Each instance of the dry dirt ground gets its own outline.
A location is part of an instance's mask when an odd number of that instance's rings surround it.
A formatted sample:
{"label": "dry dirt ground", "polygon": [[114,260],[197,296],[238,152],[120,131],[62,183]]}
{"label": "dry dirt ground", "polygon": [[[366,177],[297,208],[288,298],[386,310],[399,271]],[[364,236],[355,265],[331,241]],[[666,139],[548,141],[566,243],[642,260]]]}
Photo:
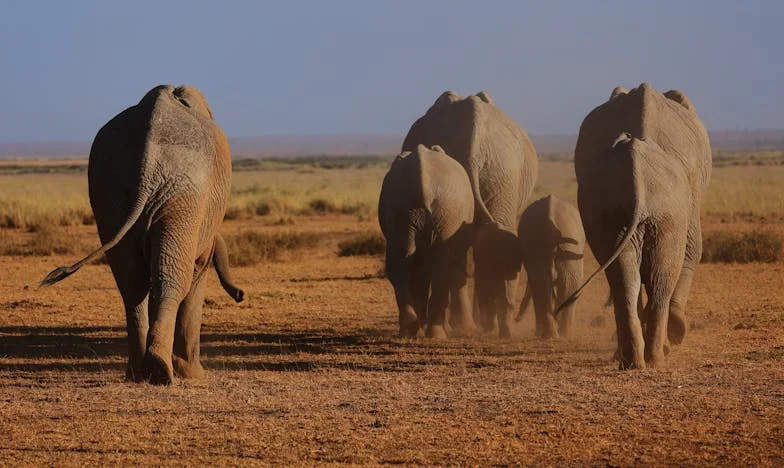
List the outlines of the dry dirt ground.
{"label": "dry dirt ground", "polygon": [[[545,342],[533,337],[533,314],[528,314],[508,341],[486,336],[440,342],[398,339],[392,289],[386,280],[376,277],[382,262],[374,257],[337,258],[338,241],[374,228],[376,223],[345,216],[297,218],[294,227],[264,226],[263,219],[225,224],[225,233],[243,229],[316,231],[328,234],[319,248],[293,254],[279,262],[234,270],[250,299],[234,305],[211,274],[202,335],[203,361],[209,372],[205,381],[180,381],[168,388],[123,382],[126,348],[122,304],[107,266],[90,266],[54,287],[39,291],[35,285],[53,267],[76,260],[70,257],[0,257],[0,416],[0,464],[72,465],[103,464],[410,464],[741,465],[784,466],[784,264],[701,265],[690,301],[691,330],[684,344],[674,349],[664,369],[620,372],[612,361],[614,324],[611,310],[603,308],[608,286],[598,279],[580,301],[578,338]],[[68,229],[75,241],[96,244],[94,226]]]}

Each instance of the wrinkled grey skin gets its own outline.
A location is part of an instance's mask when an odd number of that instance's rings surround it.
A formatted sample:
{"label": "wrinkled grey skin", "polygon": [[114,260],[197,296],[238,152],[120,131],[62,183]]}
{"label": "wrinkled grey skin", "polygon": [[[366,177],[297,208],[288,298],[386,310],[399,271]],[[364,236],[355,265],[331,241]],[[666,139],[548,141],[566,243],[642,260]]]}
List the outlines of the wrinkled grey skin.
{"label": "wrinkled grey skin", "polygon": [[42,283],[44,287],[65,278],[105,252],[125,305],[129,352],[127,378],[136,381],[148,380],[154,384],[171,384],[175,373],[184,378],[200,378],[204,373],[199,357],[200,324],[204,299],[203,280],[210,263],[214,264],[224,289],[237,301],[242,301],[244,293],[234,285],[228,270],[226,247],[217,230],[223,218],[231,182],[231,164],[229,148],[224,134],[214,122],[206,100],[197,89],[189,87],[158,86],[147,93],[138,104],[127,109],[108,122],[98,133],[91,148],[88,171],[89,194],[102,246],[73,266],[56,268]]}
{"label": "wrinkled grey skin", "polygon": [[[675,90],[662,94],[645,83],[627,93],[623,88],[616,88],[608,101],[591,112],[582,123],[575,153],[575,168],[578,184],[578,203],[588,242],[602,267],[589,277],[586,284],[600,271],[604,271],[610,285],[616,320],[620,369],[654,367],[662,363],[670,343],[679,344],[686,334],[685,308],[696,266],[701,256],[700,202],[710,177],[712,158],[707,132],[687,96]],[[642,284],[647,296],[647,303],[639,309]],[[584,285],[571,298],[577,298]]]}
{"label": "wrinkled grey skin", "polygon": [[576,303],[572,302],[559,314],[557,324],[553,314],[554,309],[578,289],[583,279],[583,262],[585,243],[585,237],[579,212],[575,207],[553,195],[548,195],[532,203],[523,214],[520,221],[519,235],[523,261],[528,277],[528,283],[517,319],[521,319],[532,297],[533,298],[536,320],[536,335],[545,338],[556,338],[560,336],[568,336],[573,326]]}
{"label": "wrinkled grey skin", "polygon": [[419,143],[426,146],[439,145],[465,168],[471,184],[475,206],[475,234],[473,245],[475,272],[475,292],[483,330],[493,330],[497,314],[500,337],[509,337],[509,320],[515,307],[516,286],[521,266],[517,236],[518,222],[535,185],[538,172],[538,159],[534,148],[526,132],[494,104],[488,93],[482,92],[464,99],[451,90],[441,95],[425,114],[412,125],[403,144],[402,151],[412,151]]}
{"label": "wrinkled grey skin", "polygon": [[440,147],[434,146],[432,150],[419,144],[412,152],[403,152],[393,162],[383,181],[378,208],[379,223],[387,242],[386,259],[387,275],[394,288],[399,312],[400,336],[405,337],[416,336],[421,326],[427,324],[426,336],[438,339],[446,338],[444,323],[447,305],[452,296],[450,323],[460,333],[470,333],[474,328],[471,312],[471,301],[467,285],[467,257],[472,238],[474,211],[473,197],[468,177],[461,165],[446,155]]}

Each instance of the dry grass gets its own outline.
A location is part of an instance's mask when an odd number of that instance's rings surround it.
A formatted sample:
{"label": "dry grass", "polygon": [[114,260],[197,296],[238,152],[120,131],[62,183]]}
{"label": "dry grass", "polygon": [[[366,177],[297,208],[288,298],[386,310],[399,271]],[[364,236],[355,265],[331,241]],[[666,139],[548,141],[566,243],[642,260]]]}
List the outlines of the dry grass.
{"label": "dry grass", "polygon": [[31,229],[29,234],[20,236],[12,234],[12,231],[0,231],[0,254],[8,256],[38,256],[69,255],[82,252],[85,246],[80,243],[75,243],[71,237],[64,231],[53,226],[47,225],[42,225]]}
{"label": "dry grass", "polygon": [[[701,264],[689,300],[690,331],[682,345],[674,347],[663,369],[619,373],[612,362],[614,321],[603,305],[607,291],[603,278],[591,283],[577,304],[577,336],[569,340],[534,339],[533,313],[514,325],[512,339],[498,340],[494,334],[443,341],[397,339],[395,299],[388,281],[375,277],[378,257],[336,257],[338,244],[375,229],[377,223],[343,215],[298,217],[295,227],[263,226],[264,232],[319,233],[322,239],[303,259],[285,256],[262,267],[234,267],[234,276],[250,298],[237,305],[222,291],[214,274],[207,275],[207,301],[201,338],[202,360],[209,373],[204,381],[180,381],[168,389],[123,381],[126,354],[125,315],[110,270],[91,265],[50,289],[23,288],[72,257],[0,257],[0,319],[0,465],[301,465],[394,463],[408,465],[593,465],[782,466],[784,462],[784,341],[784,276],[781,264]],[[73,244],[95,242],[94,227],[74,227],[67,230]],[[226,222],[225,232],[244,232],[259,222]],[[586,272],[596,268],[593,258],[587,258]],[[5,231],[10,236],[29,235],[18,231]]]}
{"label": "dry grass", "polygon": [[748,151],[744,152],[734,151],[723,151],[714,151],[713,158],[714,167],[739,166],[776,166],[784,165],[784,151],[779,150],[759,151]]}
{"label": "dry grass", "polygon": [[[268,161],[261,163],[256,162],[234,173],[232,193],[225,218],[232,220],[242,220],[262,216],[284,218],[296,215],[339,213],[356,215],[359,220],[371,219],[375,216],[381,182],[388,166],[387,161],[374,159],[366,165],[358,163],[356,158],[348,158],[344,161],[339,159],[321,165],[307,159],[296,162]],[[758,165],[760,161],[779,161],[779,154],[767,153],[719,153],[712,179],[703,203],[703,215],[723,219],[755,219],[778,220],[784,218],[784,189],[780,181],[784,179],[784,165]],[[43,225],[73,226],[94,223],[87,197],[86,175],[80,172],[69,173],[26,173],[19,175],[0,175],[0,228],[26,228]],[[551,193],[576,204],[576,184],[572,162],[555,159],[541,162],[539,178],[533,199]]]}
{"label": "dry grass", "polygon": [[362,234],[351,239],[340,243],[338,246],[339,250],[337,254],[341,257],[354,256],[379,256],[385,254],[386,244],[385,238],[379,233],[374,231]]}
{"label": "dry grass", "polygon": [[239,234],[224,236],[229,253],[230,264],[238,266],[251,266],[263,262],[276,261],[280,260],[284,253],[314,247],[318,244],[321,237],[315,233],[303,233],[294,231],[269,233],[247,230]]}
{"label": "dry grass", "polygon": [[720,167],[713,170],[711,182],[703,203],[703,214],[713,217],[729,219],[770,220],[784,220],[784,166],[742,166],[740,167]]}
{"label": "dry grass", "polygon": [[784,260],[784,251],[782,247],[784,239],[776,232],[756,230],[748,232],[730,232],[724,231],[714,232],[706,236],[703,241],[703,253],[701,261],[705,263],[741,263],[762,262],[771,263]]}

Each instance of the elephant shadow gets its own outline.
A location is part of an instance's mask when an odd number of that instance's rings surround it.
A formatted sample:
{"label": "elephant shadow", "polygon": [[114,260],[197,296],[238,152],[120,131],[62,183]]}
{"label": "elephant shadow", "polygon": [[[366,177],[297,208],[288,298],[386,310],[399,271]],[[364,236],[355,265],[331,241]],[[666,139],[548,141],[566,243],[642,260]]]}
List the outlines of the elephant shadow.
{"label": "elephant shadow", "polygon": [[[204,327],[201,335],[202,361],[206,369],[221,370],[307,371],[330,367],[372,371],[382,370],[378,366],[354,363],[352,356],[384,356],[396,354],[394,337],[375,330],[361,330],[353,334],[343,334],[331,329],[302,331],[284,330],[274,333],[251,333],[220,330]],[[121,372],[125,370],[127,355],[127,339],[124,326],[75,326],[53,327],[27,326],[0,326],[0,372],[42,373],[47,372]]]}
{"label": "elephant shadow", "polygon": [[124,327],[99,326],[87,327],[73,327],[0,326],[0,371],[39,372],[53,371],[96,372],[111,370],[124,370],[127,347]]}

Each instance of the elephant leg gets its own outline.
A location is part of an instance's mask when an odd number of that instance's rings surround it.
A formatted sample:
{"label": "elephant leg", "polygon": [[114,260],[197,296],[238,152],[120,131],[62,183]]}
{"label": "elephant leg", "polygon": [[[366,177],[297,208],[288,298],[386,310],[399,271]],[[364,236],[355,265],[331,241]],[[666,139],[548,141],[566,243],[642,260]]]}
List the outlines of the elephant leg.
{"label": "elephant leg", "polygon": [[418,320],[415,335],[419,333],[419,330],[427,325],[430,289],[431,285],[430,266],[423,257],[416,265],[412,276],[411,289],[414,307]]}
{"label": "elephant leg", "polygon": [[515,308],[515,302],[517,290],[517,285],[519,282],[519,272],[512,278],[504,280],[504,296],[500,300],[501,303],[498,312],[498,318],[499,338],[508,338],[511,336],[510,327],[510,321],[514,314]]}
{"label": "elephant leg", "polygon": [[[572,293],[578,289],[581,284],[583,276],[582,265],[582,261],[573,261],[556,262],[556,267],[559,272],[556,282],[556,288],[557,294],[556,307],[564,302]],[[576,307],[576,300],[561,311],[558,317],[558,329],[561,336],[571,336],[574,326]]]}
{"label": "elephant leg", "polygon": [[182,236],[182,232],[195,232],[195,227],[185,225],[169,230],[159,227],[151,231],[152,239],[152,285],[150,297],[150,327],[147,339],[147,349],[144,362],[145,373],[151,384],[166,385],[172,384],[174,379],[172,359],[176,321],[180,305],[192,286],[194,272],[195,246]]}
{"label": "elephant leg", "polygon": [[492,332],[495,328],[496,320],[496,316],[493,312],[492,307],[484,301],[479,296],[476,301],[479,312],[480,318],[480,323],[481,329],[485,332]]}
{"label": "elephant leg", "polygon": [[405,249],[396,249],[392,241],[388,242],[387,251],[385,262],[387,275],[393,287],[399,315],[399,334],[400,338],[415,336],[418,328],[418,318],[414,305],[412,289],[413,263],[410,257],[406,257]]}
{"label": "elephant leg", "polygon": [[681,272],[679,268],[685,247],[685,236],[678,236],[676,232],[672,234],[659,239],[655,248],[649,250],[651,258],[649,262],[650,266],[649,278],[646,282],[647,302],[644,315],[647,322],[645,328],[645,361],[651,367],[656,367],[662,364],[664,357],[664,350],[667,340],[667,331],[671,300]]}
{"label": "elephant leg", "polygon": [[468,284],[465,278],[461,279],[453,276],[450,288],[451,301],[450,302],[450,316],[452,326],[456,333],[462,336],[469,336],[474,334],[476,330],[476,326],[472,317],[472,300]]}
{"label": "elephant leg", "polygon": [[203,272],[196,280],[190,291],[180,305],[177,316],[175,329],[173,353],[172,359],[175,375],[182,378],[203,378],[204,370],[200,360],[200,333],[204,300]]}
{"label": "elephant leg", "polygon": [[149,273],[141,253],[126,244],[120,244],[107,254],[113,274],[124,304],[128,339],[128,362],[126,370],[126,379],[137,382],[144,380],[143,363],[149,326],[148,311],[148,296],[150,288]]}
{"label": "elephant leg", "polygon": [[154,385],[169,385],[173,383],[174,376],[173,372],[172,355],[174,340],[174,332],[177,314],[181,300],[180,296],[174,291],[164,289],[162,295],[151,298],[151,324],[147,340],[147,350],[144,361],[145,377]]}
{"label": "elephant leg", "polygon": [[416,335],[419,325],[417,314],[415,310],[410,278],[411,278],[410,272],[405,272],[400,274],[394,285],[395,295],[399,313],[399,337],[411,337]]}
{"label": "elephant leg", "polygon": [[556,338],[559,336],[557,326],[553,315],[552,304],[552,281],[550,268],[540,266],[531,269],[531,273],[529,276],[529,283],[532,290],[532,294],[534,305],[536,324],[536,336],[542,338]]}
{"label": "elephant leg", "polygon": [[698,210],[692,215],[687,236],[686,252],[684,258],[683,266],[670,303],[670,311],[668,319],[668,341],[673,344],[678,344],[682,343],[687,331],[686,306],[697,265],[702,257],[702,239],[699,212]]}
{"label": "elephant leg", "polygon": [[641,285],[638,256],[636,250],[627,247],[619,256],[606,270],[606,275],[611,288],[614,307],[618,345],[617,355],[620,369],[645,368],[643,335],[638,313],[637,306]]}
{"label": "elephant leg", "polygon": [[436,264],[433,269],[433,274],[431,280],[431,290],[428,306],[428,321],[426,331],[427,338],[442,339],[446,338],[444,325],[449,298],[449,291],[450,279],[449,264],[444,261],[443,246],[440,246],[442,251],[436,258]]}
{"label": "elephant leg", "polygon": [[442,272],[450,278],[449,288],[451,297],[450,308],[450,324],[457,334],[465,336],[474,334],[476,330],[472,309],[472,300],[468,285],[468,250],[466,244],[471,241],[469,236],[463,236],[468,238],[461,242],[457,239],[451,245],[448,252],[450,262],[446,272]]}
{"label": "elephant leg", "polygon": [[126,373],[126,379],[135,382],[140,382],[144,380],[144,358],[146,350],[146,342],[149,329],[148,304],[148,297],[146,294],[141,302],[133,306],[126,305],[126,322],[128,337],[129,358]]}

